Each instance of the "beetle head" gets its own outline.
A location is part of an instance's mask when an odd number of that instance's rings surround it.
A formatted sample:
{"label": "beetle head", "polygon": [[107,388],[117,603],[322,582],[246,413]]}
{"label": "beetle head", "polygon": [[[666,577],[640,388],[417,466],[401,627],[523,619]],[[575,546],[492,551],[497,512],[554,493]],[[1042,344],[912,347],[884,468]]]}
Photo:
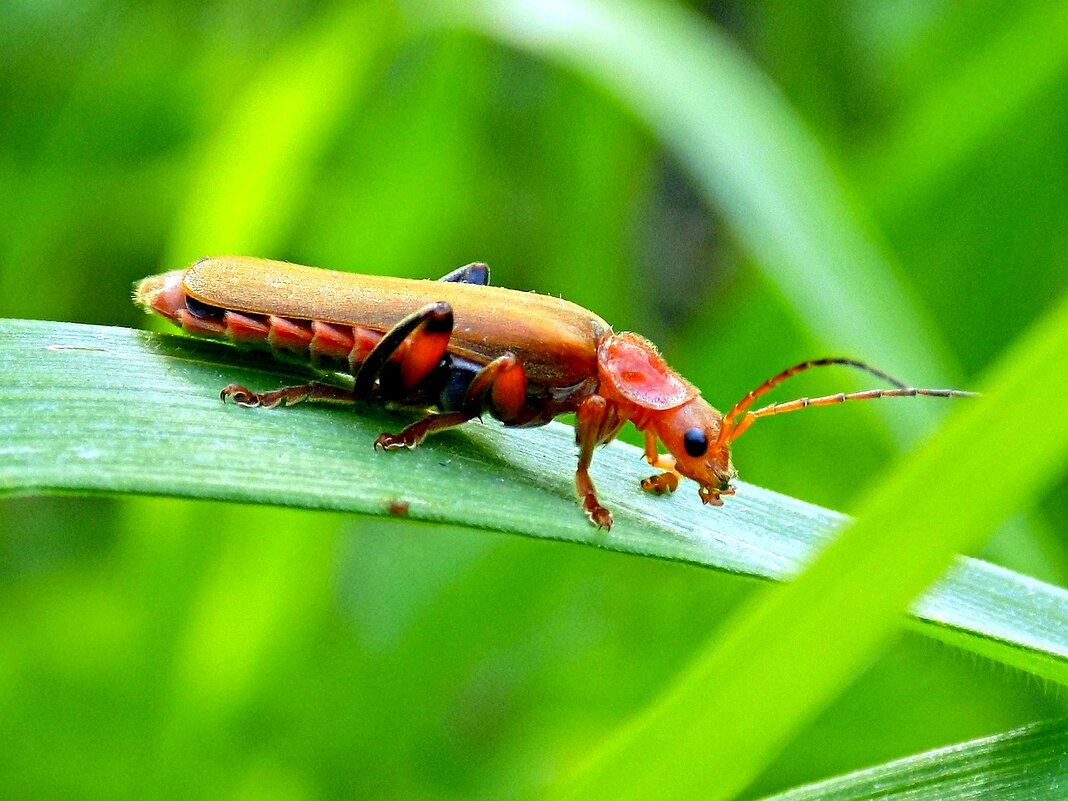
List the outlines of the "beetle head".
{"label": "beetle head", "polygon": [[737,474],[731,461],[728,442],[721,442],[720,433],[723,416],[702,398],[697,396],[675,408],[660,412],[651,421],[656,435],[676,459],[676,471],[700,484],[699,494],[704,504],[722,505],[721,496],[734,494],[731,482]]}

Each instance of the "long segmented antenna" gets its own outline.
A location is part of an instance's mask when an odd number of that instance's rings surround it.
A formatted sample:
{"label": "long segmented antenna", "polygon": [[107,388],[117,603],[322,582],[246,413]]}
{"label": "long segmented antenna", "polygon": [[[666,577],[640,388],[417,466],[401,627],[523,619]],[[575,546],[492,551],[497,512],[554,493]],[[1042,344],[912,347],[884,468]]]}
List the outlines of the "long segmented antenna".
{"label": "long segmented antenna", "polygon": [[[911,387],[882,371],[856,360],[841,358],[825,358],[804,362],[786,369],[749,392],[724,415],[719,438],[719,445],[732,443],[758,418],[797,411],[805,408],[830,405],[857,400],[872,400],[888,397],[913,397],[918,396],[941,397],[975,397],[978,393],[949,389],[932,389]],[[850,366],[865,371],[894,385],[893,389],[876,389],[850,393],[841,393],[813,398],[804,397],[794,400],[772,404],[751,412],[746,411],[757,399],[791,377],[812,368],[832,365]]]}
{"label": "long segmented antenna", "polygon": [[724,415],[724,422],[728,427],[733,425],[736,418],[753,404],[754,401],[791,377],[815,367],[840,365],[854,367],[869,373],[888,382],[898,388],[906,388],[906,384],[882,371],[856,360],[841,358],[821,358],[800,363],[784,370],[749,392]]}

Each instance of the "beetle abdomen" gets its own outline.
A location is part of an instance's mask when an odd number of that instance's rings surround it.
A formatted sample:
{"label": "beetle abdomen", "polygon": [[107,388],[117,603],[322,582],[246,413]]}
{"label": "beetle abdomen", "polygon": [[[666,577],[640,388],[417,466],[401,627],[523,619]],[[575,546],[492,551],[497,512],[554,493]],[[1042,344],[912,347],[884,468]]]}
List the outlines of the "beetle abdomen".
{"label": "beetle abdomen", "polygon": [[382,336],[379,332],[360,327],[236,311],[206,303],[191,296],[184,289],[183,278],[186,271],[178,270],[144,279],[136,289],[136,302],[167,318],[190,334],[203,337],[232,340],[236,344],[269,349],[281,357],[306,361],[326,369],[351,372],[363,362]]}

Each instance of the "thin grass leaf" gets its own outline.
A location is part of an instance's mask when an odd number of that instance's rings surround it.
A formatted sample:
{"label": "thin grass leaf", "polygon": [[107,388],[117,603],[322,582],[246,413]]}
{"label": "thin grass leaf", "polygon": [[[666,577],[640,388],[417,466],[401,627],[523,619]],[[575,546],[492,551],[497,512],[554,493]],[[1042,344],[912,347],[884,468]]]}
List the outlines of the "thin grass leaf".
{"label": "thin grass leaf", "polygon": [[[1029,504],[1062,473],[1068,454],[1068,411],[1061,402],[1068,389],[1068,296],[1000,361],[988,384],[986,396],[960,409],[937,435],[888,474],[861,505],[857,520],[828,545],[797,580],[769,591],[723,627],[722,634],[704,647],[677,681],[594,754],[574,779],[556,787],[555,798],[732,798],[754,780],[786,743],[857,676],[897,631],[901,612],[949,566],[955,552],[977,548],[1001,521]],[[1047,411],[1038,427],[1029,415],[1017,414],[1019,397]],[[1006,466],[997,457],[1012,453],[1011,487],[1004,486]],[[668,787],[662,782],[662,765],[671,765],[674,782]]]}
{"label": "thin grass leaf", "polygon": [[928,206],[933,192],[947,184],[956,170],[998,129],[1009,125],[1046,92],[1054,90],[1068,69],[1068,4],[1039,2],[1012,6],[1003,14],[998,35],[940,81],[928,84],[871,152],[862,155],[856,169],[882,219],[898,218],[908,209]]}
{"label": "thin grass leaf", "polygon": [[324,150],[353,99],[364,87],[389,39],[391,8],[382,2],[343,4],[324,15],[272,57],[196,155],[197,166],[184,205],[179,209],[165,263],[173,267],[207,254],[271,252],[279,247],[296,211],[314,184],[316,160]]}
{"label": "thin grass leaf", "polygon": [[763,801],[934,801],[948,799],[996,799],[1000,801],[1060,801],[1068,796],[1068,721],[1060,720],[1033,724],[1011,731],[925,752],[767,797]]}
{"label": "thin grass leaf", "polygon": [[[495,424],[471,425],[435,437],[414,452],[376,454],[369,445],[382,430],[397,430],[412,418],[369,406],[359,412],[306,405],[286,410],[249,410],[219,403],[218,389],[233,381],[265,389],[305,379],[264,355],[241,352],[224,344],[122,329],[30,321],[0,320],[0,493],[59,491],[153,494],[262,503],[383,515],[402,510],[410,518],[576,543],[691,563],[758,578],[781,580],[794,576],[848,519],[839,514],[746,484],[722,509],[703,508],[690,485],[669,498],[653,498],[637,490],[637,480],[648,472],[638,449],[615,441],[597,453],[592,472],[617,521],[610,535],[591,529],[573,498],[574,430],[558,424],[535,430],[505,430]],[[1068,684],[1068,592],[974,559],[961,558],[942,582],[915,605],[912,625],[923,633],[1050,680]]]}

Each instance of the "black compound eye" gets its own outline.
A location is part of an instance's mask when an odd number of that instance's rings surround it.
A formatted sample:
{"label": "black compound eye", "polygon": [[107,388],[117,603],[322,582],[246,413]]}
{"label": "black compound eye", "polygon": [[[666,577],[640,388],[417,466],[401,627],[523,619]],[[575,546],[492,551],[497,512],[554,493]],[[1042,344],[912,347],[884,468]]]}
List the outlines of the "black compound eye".
{"label": "black compound eye", "polygon": [[702,428],[694,427],[687,430],[684,435],[683,440],[684,448],[687,454],[692,457],[699,457],[704,455],[708,448],[708,441],[705,433]]}

